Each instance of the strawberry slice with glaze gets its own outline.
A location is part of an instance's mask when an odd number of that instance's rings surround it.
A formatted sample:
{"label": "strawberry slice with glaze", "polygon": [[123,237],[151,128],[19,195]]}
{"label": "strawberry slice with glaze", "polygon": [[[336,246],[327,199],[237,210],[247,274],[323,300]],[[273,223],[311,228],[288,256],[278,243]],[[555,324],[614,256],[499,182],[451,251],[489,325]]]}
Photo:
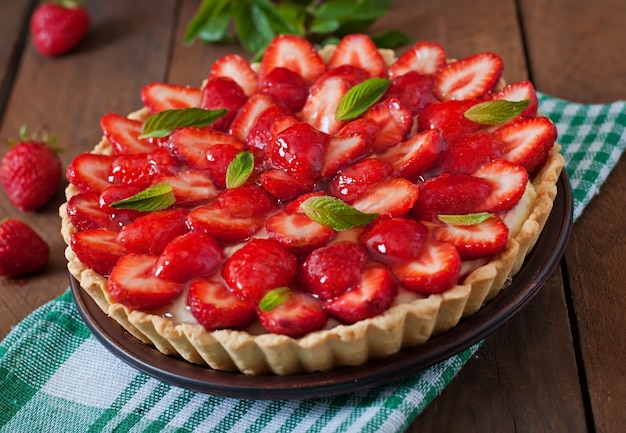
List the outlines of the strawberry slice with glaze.
{"label": "strawberry slice with glaze", "polygon": [[229,133],[236,139],[244,143],[253,127],[263,112],[269,108],[277,105],[274,101],[271,96],[260,93],[258,93],[251,96],[240,109],[230,126]]}
{"label": "strawberry slice with glaze", "polygon": [[364,34],[352,34],[344,37],[339,41],[333,54],[330,59],[328,66],[331,69],[344,65],[349,65],[358,67],[368,72],[370,77],[382,77],[386,72],[386,67],[385,62],[378,49],[370,37]]}
{"label": "strawberry slice with glaze", "polygon": [[394,97],[401,101],[404,106],[410,109],[413,115],[419,114],[429,105],[437,101],[434,91],[434,76],[422,74],[414,71],[409,71],[406,74],[393,78],[385,95],[386,98]]}
{"label": "strawberry slice with glaze", "polygon": [[169,242],[175,238],[189,231],[186,225],[186,220],[187,212],[180,208],[166,210],[148,213],[139,217],[121,229],[117,236],[116,240],[130,252],[156,255],[161,254]]}
{"label": "strawberry slice with glaze", "polygon": [[101,118],[100,123],[101,128],[105,136],[111,145],[115,155],[126,154],[147,153],[156,149],[157,145],[146,139],[140,139],[138,138],[142,131],[143,126],[143,122],[125,117],[115,113],[107,113]]}
{"label": "strawberry slice with glaze", "polygon": [[451,100],[464,100],[482,97],[492,90],[501,78],[504,65],[502,59],[497,55],[491,52],[483,52],[456,61],[449,64],[440,70],[435,76],[435,84],[434,88],[436,96],[442,101]]}
{"label": "strawberry slice with glaze", "polygon": [[450,140],[438,168],[440,172],[471,174],[477,170],[480,166],[494,159],[501,157],[503,153],[504,144],[494,135],[485,131],[478,131],[461,135]]}
{"label": "strawberry slice with glaze", "polygon": [[291,175],[280,169],[271,168],[261,173],[258,179],[258,183],[275,198],[282,201],[289,200],[311,191],[315,188],[316,184],[315,180],[305,179],[299,179]]}
{"label": "strawberry slice with glaze", "polygon": [[473,132],[481,128],[481,125],[472,121],[465,117],[465,112],[475,105],[481,102],[475,99],[461,101],[453,100],[427,105],[418,117],[418,131],[423,131],[431,129],[437,129],[441,130],[445,140],[449,141],[463,134]]}
{"label": "strawberry slice with glaze", "polygon": [[231,146],[239,151],[244,150],[244,143],[229,134],[209,128],[197,128],[192,127],[177,129],[170,135],[168,145],[171,153],[177,158],[193,168],[200,169],[207,169],[209,165],[206,153],[210,149],[215,145],[221,144]]}
{"label": "strawberry slice with glaze", "polygon": [[404,178],[390,178],[375,185],[369,189],[355,201],[351,205],[363,213],[378,213],[379,215],[394,216],[401,216],[409,212],[413,206],[419,195],[419,186]]}
{"label": "strawberry slice with glaze", "polygon": [[97,228],[73,233],[70,241],[70,245],[77,258],[85,265],[100,274],[106,276],[110,274],[113,268],[120,258],[128,253],[126,249],[116,241],[117,232],[103,228]]}
{"label": "strawberry slice with glaze", "polygon": [[277,207],[277,202],[273,197],[262,188],[252,182],[238,187],[226,189],[217,197],[216,202],[221,208],[226,210],[235,217],[240,218],[264,218]]}
{"label": "strawberry slice with glaze", "polygon": [[443,156],[447,146],[439,130],[427,130],[414,135],[406,140],[387,148],[380,156],[384,160],[390,163],[397,175],[415,182],[419,180],[422,175],[436,166]]}
{"label": "strawberry slice with glaze", "polygon": [[262,218],[252,217],[234,217],[228,210],[221,207],[214,201],[205,205],[199,206],[191,210],[188,215],[187,220],[188,227],[193,231],[202,231],[209,235],[222,244],[232,244],[243,242],[263,227],[264,221]]}
{"label": "strawberry slice with glaze", "polygon": [[307,98],[309,87],[304,79],[300,75],[295,72],[283,67],[275,67],[265,76],[263,81],[260,85],[259,92],[271,96],[279,106],[283,107],[291,113],[295,113],[301,110]]}
{"label": "strawberry slice with glaze", "polygon": [[300,122],[284,130],[277,135],[275,140],[270,149],[270,155],[272,166],[283,170],[289,174],[299,179],[318,180],[320,176],[324,160],[324,155],[330,139],[330,136],[318,130],[309,124],[304,122]]}
{"label": "strawberry slice with glaze", "polygon": [[148,153],[119,155],[112,161],[109,176],[109,181],[114,184],[125,183],[123,184],[144,183],[142,184],[151,183],[155,176],[171,174],[178,170],[179,164],[166,149],[158,148]]}
{"label": "strawberry slice with glaze", "polygon": [[492,185],[492,192],[482,205],[481,211],[492,212],[499,212],[509,210],[517,204],[523,195],[525,191],[529,177],[525,168],[519,165],[503,159],[495,159],[479,168],[473,175],[474,176],[486,180]]}
{"label": "strawberry slice with glaze", "polygon": [[347,93],[350,88],[349,84],[340,77],[331,77],[313,85],[310,89],[309,95],[304,105],[300,114],[300,118],[311,125],[315,128],[331,135],[337,133],[345,123],[345,121],[338,121],[335,116],[338,107],[343,96]]}
{"label": "strawberry slice with glaze", "polygon": [[248,97],[256,93],[258,86],[258,76],[251,67],[249,62],[241,56],[237,54],[227,54],[217,59],[211,67],[208,78],[210,80],[217,77],[227,77],[233,79],[241,88]]}
{"label": "strawberry slice with glaze", "polygon": [[75,157],[68,166],[66,172],[66,178],[72,184],[81,192],[87,192],[92,191],[101,192],[108,188],[111,184],[108,178],[115,156],[89,153],[84,153]]}
{"label": "strawberry slice with glaze", "polygon": [[413,71],[425,75],[433,75],[445,66],[447,62],[447,58],[444,48],[440,43],[427,41],[418,41],[404,53],[389,67],[388,72],[389,78],[393,79]]}
{"label": "strawberry slice with glaze", "polygon": [[[277,133],[298,122],[296,118],[290,115],[286,109],[277,105],[268,108],[260,114],[249,131],[246,141],[246,145],[255,157],[255,161],[260,162],[265,161],[268,148],[275,138]],[[274,133],[273,128],[277,124],[286,125],[285,127],[277,126],[282,128]],[[289,119],[287,122],[282,119]]]}
{"label": "strawberry slice with glaze", "polygon": [[172,239],[166,246],[156,262],[154,272],[157,277],[171,281],[181,283],[185,283],[197,277],[201,277],[210,275],[217,271],[219,267],[224,260],[224,254],[221,248],[214,239],[202,232],[189,232]]}
{"label": "strawberry slice with glaze", "polygon": [[315,249],[326,245],[334,236],[336,232],[330,228],[310,219],[309,217],[302,213],[291,213],[284,211],[280,211],[271,215],[266,222],[266,229],[269,237],[278,241],[281,245],[299,256],[305,255],[311,252]]}
{"label": "strawberry slice with glaze", "polygon": [[380,182],[387,178],[393,173],[393,169],[390,164],[378,157],[371,157],[356,162],[351,165],[335,176],[330,183],[330,192],[333,196],[341,199],[346,203],[351,204],[368,190]]}
{"label": "strawberry slice with glaze", "polygon": [[86,193],[80,193],[73,196],[68,200],[66,210],[68,216],[73,225],[80,231],[101,228],[106,228],[112,230],[119,230],[119,226],[116,226],[111,220],[108,213],[100,207],[99,200],[100,194],[94,191]]}
{"label": "strawberry slice with glaze", "polygon": [[500,100],[515,101],[530,100],[529,105],[515,118],[529,118],[536,117],[538,108],[538,100],[535,88],[531,82],[527,80],[515,82],[508,84],[498,92],[491,96],[491,100]]}
{"label": "strawberry slice with glaze", "polygon": [[228,113],[214,121],[211,125],[212,128],[219,131],[227,131],[240,108],[244,105],[248,98],[241,87],[232,79],[228,77],[217,77],[208,80],[203,89],[199,107],[204,109],[211,110],[226,109]]}
{"label": "strawberry slice with glaze", "polygon": [[269,308],[265,309],[261,306],[257,308],[257,315],[262,326],[269,332],[276,334],[289,336],[293,338],[297,338],[309,333],[323,328],[327,321],[328,317],[320,301],[307,293],[286,288],[280,288],[276,290],[281,292],[282,298],[278,305],[273,305]]}
{"label": "strawberry slice with glaze", "polygon": [[198,107],[200,103],[202,92],[200,88],[159,82],[154,82],[146,85],[141,89],[141,98],[144,105],[148,108],[151,113],[155,113],[170,109],[180,109],[194,107]]}
{"label": "strawberry slice with glaze", "polygon": [[363,118],[373,120],[379,126],[379,132],[374,142],[374,146],[375,150],[382,150],[390,146],[406,139],[411,127],[412,121],[412,115],[411,110],[404,106],[398,98],[387,98],[377,103],[371,107],[363,114]]}
{"label": "strawberry slice with glaze", "polygon": [[509,230],[505,223],[498,217],[494,215],[482,222],[476,224],[466,225],[445,224],[436,226],[433,230],[434,237],[443,242],[453,244],[457,250],[462,260],[472,260],[480,258],[492,256],[500,252],[505,248],[508,238]]}
{"label": "strawberry slice with glaze", "polygon": [[[173,174],[154,177],[153,185],[162,182],[166,182],[171,186],[178,206],[189,207],[205,204],[219,194],[219,190],[211,177],[206,172],[198,170],[189,169]],[[225,145],[229,148],[233,147]]]}
{"label": "strawberry slice with glaze", "polygon": [[407,218],[391,218],[389,219],[380,219],[375,224],[368,227],[359,237],[359,242],[367,249],[370,256],[373,260],[389,265],[393,265],[414,259],[420,255],[428,236],[428,228],[423,224],[417,221]]}
{"label": "strawberry slice with glaze", "polygon": [[335,176],[338,171],[348,166],[357,160],[360,159],[369,153],[371,149],[370,144],[365,137],[359,134],[354,134],[350,136],[338,136],[330,137],[326,150],[322,167],[321,174],[323,178],[330,179]]}
{"label": "strawberry slice with glaze", "polygon": [[274,38],[266,48],[260,67],[259,74],[261,83],[269,73],[276,67],[284,67],[298,74],[310,85],[326,71],[326,65],[313,45],[303,37],[297,35],[287,34],[283,34]]}

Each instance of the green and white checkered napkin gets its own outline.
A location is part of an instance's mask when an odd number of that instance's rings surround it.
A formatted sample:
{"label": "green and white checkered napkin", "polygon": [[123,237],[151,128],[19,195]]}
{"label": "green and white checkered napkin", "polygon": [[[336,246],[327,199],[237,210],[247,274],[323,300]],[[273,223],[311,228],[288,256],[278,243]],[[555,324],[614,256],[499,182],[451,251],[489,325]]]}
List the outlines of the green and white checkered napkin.
{"label": "green and white checkered napkin", "polygon": [[[15,327],[0,345],[0,432],[178,432],[312,432],[323,431],[402,432],[449,382],[478,348],[478,344],[414,376],[366,391],[332,397],[298,401],[259,401],[216,397],[168,385],[135,370],[108,352],[90,333],[80,317],[68,292],[40,308]],[[614,167],[626,145],[626,101],[603,105],[584,105],[571,103],[540,94],[540,110],[557,124],[566,161],[566,168],[574,193],[574,219],[578,217]]]}

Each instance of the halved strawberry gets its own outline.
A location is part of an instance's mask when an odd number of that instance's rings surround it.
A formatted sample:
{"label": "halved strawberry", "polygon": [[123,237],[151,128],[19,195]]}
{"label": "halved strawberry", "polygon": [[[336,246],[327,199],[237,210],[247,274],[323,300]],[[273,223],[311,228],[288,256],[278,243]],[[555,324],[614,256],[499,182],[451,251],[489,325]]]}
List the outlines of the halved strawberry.
{"label": "halved strawberry", "polygon": [[408,139],[387,148],[387,149],[379,155],[384,160],[390,163],[397,175],[408,179],[414,182],[418,181],[422,175],[436,166],[443,156],[447,146],[439,130],[427,130],[414,135]]}
{"label": "halved strawberry", "polygon": [[107,113],[100,119],[100,125],[102,130],[112,147],[114,154],[118,155],[123,154],[127,154],[146,153],[156,149],[157,145],[146,139],[140,139],[138,138],[142,131],[143,123],[137,120],[131,119],[115,113]]}
{"label": "halved strawberry", "polygon": [[219,58],[212,64],[208,78],[209,80],[218,77],[227,77],[233,79],[243,90],[246,95],[250,96],[256,92],[258,88],[258,76],[251,67],[249,62],[241,56],[237,54],[228,54]]}
{"label": "halved strawberry", "polygon": [[196,207],[190,211],[187,217],[187,224],[192,231],[202,231],[212,237],[220,243],[225,244],[233,244],[241,242],[247,239],[255,233],[262,227],[264,222],[262,218],[249,217],[243,218],[234,217],[227,209],[223,209],[215,201],[208,204]]}
{"label": "halved strawberry", "polygon": [[382,77],[386,71],[385,61],[370,37],[364,34],[353,34],[343,37],[338,43],[334,52],[329,61],[328,67],[331,69],[344,65],[350,65],[355,66],[367,71],[371,77]]}
{"label": "halved strawberry", "polygon": [[443,292],[449,289],[455,285],[460,275],[461,263],[460,257],[455,247],[451,243],[440,242],[432,240],[426,243],[420,255],[413,260],[398,265],[393,267],[392,271],[398,279],[401,285],[405,288],[423,295],[438,294]]}
{"label": "halved strawberry", "polygon": [[344,64],[328,70],[321,76],[317,79],[314,85],[320,85],[326,80],[334,77],[339,78],[346,82],[350,88],[370,78],[369,72],[362,68],[351,64]]}
{"label": "halved strawberry", "polygon": [[211,128],[195,128],[191,127],[177,129],[170,135],[168,145],[172,154],[179,159],[191,167],[199,169],[207,169],[209,164],[207,160],[206,153],[212,146],[219,144],[229,145],[238,150],[243,150],[244,146],[243,142],[233,137],[229,134],[215,130]]}
{"label": "halved strawberry", "polygon": [[398,293],[398,284],[392,273],[387,268],[380,266],[373,266],[364,270],[357,284],[336,298],[328,301],[324,305],[325,310],[332,316],[344,324],[351,324],[361,320],[373,317],[386,311],[392,304]]}
{"label": "halved strawberry", "polygon": [[70,245],[77,258],[85,265],[100,274],[106,276],[110,274],[113,267],[121,257],[127,254],[126,249],[116,241],[117,232],[103,228],[86,230],[73,233],[71,237]]}
{"label": "halved strawberry", "polygon": [[117,236],[116,240],[130,252],[139,253],[152,254],[157,255],[163,252],[168,243],[175,238],[189,231],[186,225],[186,220],[187,212],[180,208],[154,212],[143,215],[139,217],[121,229]]}
{"label": "halved strawberry", "polygon": [[409,212],[417,199],[419,194],[419,186],[404,178],[390,178],[375,185],[369,189],[355,201],[351,205],[363,213],[376,213],[387,216],[401,216]]}
{"label": "halved strawberry", "polygon": [[277,105],[271,97],[264,94],[259,93],[252,95],[240,109],[230,126],[229,132],[233,137],[242,142],[245,142],[251,130],[261,114],[270,107]]}
{"label": "halved strawberry", "polygon": [[406,107],[396,98],[386,98],[368,109],[363,115],[364,118],[374,120],[380,129],[374,143],[375,149],[382,150],[390,146],[406,139],[412,124],[412,112]]}
{"label": "halved strawberry", "polygon": [[501,127],[493,134],[503,142],[503,151],[502,158],[523,166],[527,170],[530,175],[534,174],[547,160],[549,153],[557,139],[557,129],[550,119],[543,116],[533,118],[520,119]]}
{"label": "halved strawberry", "polygon": [[205,168],[208,172],[215,186],[221,189],[226,188],[226,175],[230,164],[242,150],[228,144],[215,144],[207,149],[205,155]]}
{"label": "halved strawberry", "polygon": [[502,59],[497,55],[491,52],[482,52],[450,63],[439,71],[435,77],[435,93],[439,99],[443,101],[450,100],[464,100],[482,97],[492,90],[498,82],[502,74],[504,65]]}
{"label": "halved strawberry", "polygon": [[302,213],[289,213],[285,211],[279,211],[268,218],[265,226],[269,237],[276,240],[283,246],[297,255],[301,256],[309,253],[315,249],[325,245],[335,236],[335,231],[328,227],[318,223]]}
{"label": "halved strawberry", "polygon": [[313,45],[307,40],[301,36],[289,34],[283,34],[274,38],[266,48],[260,67],[259,74],[261,83],[267,75],[276,67],[284,67],[293,71],[301,75],[309,86],[326,71],[326,65]]}
{"label": "halved strawberry", "polygon": [[492,160],[502,156],[504,144],[494,135],[485,131],[476,131],[476,132],[460,135],[448,141],[448,145],[439,166],[439,171],[444,172],[468,174],[472,174],[482,165]]}
{"label": "halved strawberry", "polygon": [[100,208],[108,214],[117,231],[118,230],[140,216],[147,213],[138,210],[123,208],[117,208],[110,206],[114,202],[131,197],[145,189],[150,185],[146,183],[133,183],[131,184],[120,184],[112,185],[107,188],[100,194],[99,201]]}
{"label": "halved strawberry", "polygon": [[101,192],[111,185],[108,178],[111,168],[115,156],[89,153],[84,153],[76,156],[68,166],[66,172],[66,178],[72,184],[81,192],[87,192],[92,191]]}
{"label": "halved strawberry", "polygon": [[217,197],[216,202],[221,208],[226,210],[235,217],[240,218],[247,218],[251,217],[258,218],[264,218],[277,207],[277,202],[271,195],[262,188],[252,182],[238,187],[225,190]]}
{"label": "halved strawberry", "polygon": [[151,183],[155,176],[171,174],[178,170],[179,164],[166,149],[158,148],[148,153],[118,155],[112,160],[109,176],[109,181],[114,184],[125,183],[125,184],[138,183]]}
{"label": "halved strawberry", "polygon": [[166,246],[156,262],[154,272],[157,277],[171,281],[185,283],[196,277],[201,277],[210,275],[217,271],[218,268],[224,260],[224,254],[221,248],[214,239],[202,232],[188,232],[172,239]]}
{"label": "halved strawberry", "polygon": [[380,131],[380,128],[376,122],[370,118],[358,118],[346,123],[335,135],[338,137],[349,137],[357,135],[365,138],[367,148],[372,148],[377,136]]}
{"label": "halved strawberry", "polygon": [[311,191],[315,188],[316,184],[315,180],[305,179],[299,179],[291,175],[280,169],[270,169],[261,173],[258,179],[258,183],[275,198],[282,201],[290,200],[300,195]]}
{"label": "halved strawberry", "polygon": [[392,175],[393,169],[389,163],[377,157],[371,157],[356,162],[351,165],[335,176],[330,183],[330,194],[341,199],[350,205],[352,203],[369,189],[378,183]]}
{"label": "halved strawberry", "polygon": [[273,167],[283,169],[289,174],[299,179],[305,179],[316,180],[320,178],[320,174],[323,164],[325,151],[330,140],[330,136],[316,129],[308,123],[300,122],[284,130],[277,135],[275,140],[270,149],[270,157]]}
{"label": "halved strawberry", "polygon": [[338,121],[335,116],[337,109],[342,98],[350,88],[349,84],[340,77],[333,77],[325,79],[319,83],[316,82],[310,89],[309,95],[303,107],[299,117],[304,121],[321,131],[333,135],[345,124],[345,121]]}
{"label": "halved strawberry", "polygon": [[[159,176],[155,177],[153,183],[167,182],[171,186],[178,206],[189,207],[205,204],[219,194],[219,190],[211,177],[206,172],[198,170],[188,169],[174,174]],[[225,145],[229,148],[233,147]]]}
{"label": "halved strawberry", "polygon": [[479,258],[492,256],[500,252],[505,248],[508,238],[509,230],[505,223],[495,215],[477,224],[466,225],[444,224],[435,226],[433,233],[436,238],[441,241],[453,244],[459,253],[462,260],[471,260]]}
{"label": "halved strawberry", "polygon": [[159,82],[153,82],[144,86],[141,90],[141,98],[144,105],[148,108],[151,113],[154,113],[170,109],[178,109],[194,107],[198,107],[200,103],[202,92],[200,88]]}
{"label": "halved strawberry", "polygon": [[269,307],[264,307],[268,304],[264,301],[257,309],[257,314],[260,322],[265,329],[272,333],[297,338],[309,333],[323,328],[327,321],[328,317],[322,306],[321,302],[309,294],[287,288],[278,288],[267,295],[268,297],[280,291],[280,302],[271,302]]}
{"label": "halved strawberry", "polygon": [[434,91],[434,76],[417,73],[419,72],[411,71],[394,78],[391,82],[385,95],[386,98],[394,97],[401,101],[404,106],[411,110],[412,114],[416,115],[421,113],[425,107],[437,101]]}
{"label": "halved strawberry", "polygon": [[221,279],[213,277],[214,278],[199,278],[192,281],[189,287],[187,298],[187,303],[192,314],[200,324],[209,330],[222,329],[240,329],[250,324],[256,317],[256,313],[255,304],[241,299],[233,293],[226,287]]}
{"label": "halved strawberry", "polygon": [[163,307],[174,301],[182,292],[184,288],[182,284],[158,278],[154,274],[154,268],[157,257],[152,255],[136,254],[132,253],[121,257],[111,272],[108,282],[108,289],[111,296],[115,301],[124,305],[131,309],[148,311]]}
{"label": "halved strawberry", "polygon": [[393,265],[416,258],[421,252],[428,236],[428,229],[424,224],[408,218],[392,218],[390,219],[381,219],[367,229],[359,236],[359,242],[366,247],[372,259],[388,265]]}
{"label": "halved strawberry", "polygon": [[80,193],[73,196],[68,200],[66,210],[68,216],[73,225],[80,231],[99,228],[106,228],[112,230],[119,230],[109,217],[108,213],[100,207],[99,202],[100,194],[94,191],[86,193]]}
{"label": "halved strawberry", "polygon": [[254,154],[256,162],[264,162],[268,148],[275,137],[272,133],[272,127],[279,119],[286,118],[292,119],[290,126],[298,122],[296,118],[291,116],[287,110],[280,106],[276,105],[268,108],[260,114],[250,129],[246,139],[246,146]]}
{"label": "halved strawberry", "polygon": [[499,100],[516,101],[529,100],[530,102],[526,109],[516,117],[519,118],[527,118],[536,117],[538,108],[538,101],[536,91],[532,83],[526,79],[522,81],[514,82],[508,84],[498,92],[492,95],[490,99],[493,100]]}
{"label": "halved strawberry", "polygon": [[437,129],[441,130],[445,140],[449,141],[460,135],[481,129],[481,125],[466,118],[464,114],[469,109],[481,101],[474,99],[461,101],[453,100],[431,104],[425,107],[418,117],[418,131],[422,131],[432,129]]}
{"label": "halved strawberry", "polygon": [[355,161],[367,155],[371,149],[370,144],[364,136],[358,134],[354,134],[350,136],[337,136],[331,137],[327,145],[321,172],[322,178],[330,179],[334,177],[340,169],[347,167]]}
{"label": "halved strawberry", "polygon": [[199,107],[204,109],[211,110],[224,109],[228,110],[226,114],[215,121],[211,124],[212,128],[219,131],[227,131],[240,108],[244,105],[248,98],[241,87],[234,80],[229,77],[217,77],[208,80],[202,90],[202,94]]}
{"label": "halved strawberry", "polygon": [[442,45],[438,42],[424,41],[417,42],[404,53],[389,67],[388,72],[389,78],[393,79],[412,71],[425,75],[433,75],[445,66],[447,62],[446,54]]}
{"label": "halved strawberry", "polygon": [[474,176],[488,181],[492,186],[491,194],[486,199],[481,206],[481,211],[492,212],[499,212],[509,210],[517,204],[523,195],[525,191],[529,177],[528,173],[524,167],[503,159],[495,159],[479,168],[473,175]]}
{"label": "halved strawberry", "polygon": [[278,105],[285,108],[291,113],[295,113],[301,110],[305,102],[308,95],[308,86],[305,80],[299,74],[284,67],[274,67],[264,78],[260,85],[259,92],[271,96]]}

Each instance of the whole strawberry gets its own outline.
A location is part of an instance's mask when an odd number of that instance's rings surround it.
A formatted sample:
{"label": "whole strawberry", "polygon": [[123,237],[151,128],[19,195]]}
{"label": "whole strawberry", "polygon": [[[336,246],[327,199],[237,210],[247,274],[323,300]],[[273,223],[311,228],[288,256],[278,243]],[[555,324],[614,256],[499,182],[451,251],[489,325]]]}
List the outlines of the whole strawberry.
{"label": "whole strawberry", "polygon": [[0,181],[12,204],[21,211],[33,211],[38,209],[48,202],[57,190],[62,179],[62,170],[60,158],[54,149],[48,146],[49,140],[46,133],[39,137],[28,138],[23,127],[20,141],[11,144],[11,148],[5,155],[0,163]]}
{"label": "whole strawberry", "polygon": [[43,3],[35,9],[30,22],[31,35],[35,46],[39,53],[46,56],[58,56],[68,52],[77,46],[80,41],[84,38],[90,25],[90,17],[83,5],[83,0],[56,0]]}
{"label": "whole strawberry", "polygon": [[47,264],[49,257],[49,247],[45,241],[29,226],[25,223],[16,219],[5,219],[0,225],[0,276],[17,276],[32,273],[40,270]]}

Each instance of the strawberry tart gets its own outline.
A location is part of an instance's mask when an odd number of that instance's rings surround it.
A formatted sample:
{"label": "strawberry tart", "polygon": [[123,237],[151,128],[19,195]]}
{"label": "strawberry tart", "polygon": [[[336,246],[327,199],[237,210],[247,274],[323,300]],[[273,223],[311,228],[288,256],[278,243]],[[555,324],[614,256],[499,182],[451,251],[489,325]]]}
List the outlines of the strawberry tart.
{"label": "strawberry tart", "polygon": [[531,82],[503,83],[503,60],[491,51],[452,61],[438,42],[417,42],[398,58],[391,50],[378,50],[368,36],[356,33],[320,50],[301,37],[283,34],[270,43],[261,62],[253,65],[239,55],[227,55],[215,61],[202,85],[193,87],[154,82],[140,89],[144,107],[128,116],[108,112],[101,118],[102,141],[90,152],[76,156],[67,169],[67,202],[60,207],[69,271],[104,312],[137,338],[161,352],[221,371],[279,375],[323,371],[389,356],[445,332],[476,312],[506,287],[535,243],[552,208],[563,163],[554,124],[537,112],[537,97]]}

